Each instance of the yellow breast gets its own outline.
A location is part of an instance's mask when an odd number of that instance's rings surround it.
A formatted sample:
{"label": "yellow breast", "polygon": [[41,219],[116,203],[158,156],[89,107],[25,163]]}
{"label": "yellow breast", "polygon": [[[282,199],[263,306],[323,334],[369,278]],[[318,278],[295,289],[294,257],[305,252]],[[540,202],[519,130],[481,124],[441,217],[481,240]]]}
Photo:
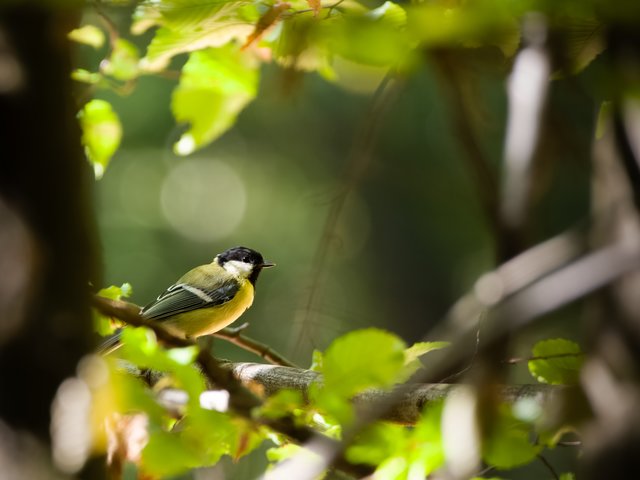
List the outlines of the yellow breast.
{"label": "yellow breast", "polygon": [[212,334],[231,324],[243,314],[252,304],[254,296],[254,289],[252,284],[248,281],[244,280],[234,298],[224,304],[183,313],[170,318],[163,322],[169,329],[188,337],[195,337]]}

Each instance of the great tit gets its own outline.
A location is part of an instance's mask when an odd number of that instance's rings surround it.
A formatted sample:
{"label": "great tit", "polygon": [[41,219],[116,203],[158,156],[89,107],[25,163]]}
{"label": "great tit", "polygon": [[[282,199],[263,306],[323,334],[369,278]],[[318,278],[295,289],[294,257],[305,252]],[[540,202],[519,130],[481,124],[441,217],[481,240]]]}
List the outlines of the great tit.
{"label": "great tit", "polygon": [[[241,316],[253,303],[256,282],[262,269],[274,266],[274,263],[265,262],[261,254],[251,249],[241,246],[231,248],[217,255],[210,264],[199,266],[189,271],[153,301],[141,310],[142,317],[160,322],[176,336],[193,338],[214,333],[229,325]],[[108,339],[100,346],[99,352],[108,353],[118,348],[120,334],[118,333]]]}

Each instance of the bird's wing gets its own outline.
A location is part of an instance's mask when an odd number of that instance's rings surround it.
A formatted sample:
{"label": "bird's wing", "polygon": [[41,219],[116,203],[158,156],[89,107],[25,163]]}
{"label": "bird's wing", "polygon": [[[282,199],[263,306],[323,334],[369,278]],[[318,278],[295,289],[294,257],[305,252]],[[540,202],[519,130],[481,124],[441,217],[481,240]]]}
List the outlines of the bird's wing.
{"label": "bird's wing", "polygon": [[202,289],[183,283],[178,283],[170,287],[153,302],[142,309],[141,313],[144,318],[162,320],[178,314],[202,308],[210,307],[223,304],[231,300],[239,290],[240,286],[238,282],[234,280],[228,280],[207,290]]}

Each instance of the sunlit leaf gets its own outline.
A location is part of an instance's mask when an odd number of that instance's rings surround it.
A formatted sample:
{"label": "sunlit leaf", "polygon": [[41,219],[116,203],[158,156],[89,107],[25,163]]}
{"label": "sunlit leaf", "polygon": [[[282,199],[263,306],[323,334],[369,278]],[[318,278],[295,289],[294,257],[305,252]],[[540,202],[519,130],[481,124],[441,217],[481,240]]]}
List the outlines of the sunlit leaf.
{"label": "sunlit leaf", "polygon": [[382,66],[394,66],[400,64],[410,52],[411,47],[405,31],[406,21],[406,14],[403,8],[396,4],[388,1],[381,6],[364,14],[358,14],[346,15],[328,25],[323,31],[331,52],[353,61],[369,65]]}
{"label": "sunlit leaf", "polygon": [[180,53],[191,52],[210,47],[222,47],[234,39],[243,44],[254,29],[254,25],[260,17],[256,4],[244,0],[228,1],[175,0],[163,2],[159,8],[150,8],[147,4],[138,9],[136,14],[137,22],[133,28],[139,32],[153,25],[159,26],[148,48],[147,53],[142,63],[145,69],[155,71],[164,68],[172,57]]}
{"label": "sunlit leaf", "polygon": [[177,121],[183,123],[187,123],[191,126],[174,147],[177,154],[186,155],[214,140],[231,127],[242,109],[255,97],[258,88],[259,74],[255,60],[247,54],[241,51],[234,44],[222,48],[210,49],[193,53],[183,68],[179,86],[174,90],[172,101],[172,110]]}
{"label": "sunlit leaf", "polygon": [[312,353],[312,362],[310,368],[309,366],[309,370],[319,372],[321,372],[323,367],[323,356],[322,352],[318,350],[314,350]]}
{"label": "sunlit leaf", "polygon": [[279,418],[286,415],[291,415],[296,409],[300,409],[304,404],[302,393],[296,390],[283,389],[270,396],[268,398],[260,409],[260,416],[267,418]]}
{"label": "sunlit leaf", "polygon": [[97,49],[98,48],[102,47],[105,41],[105,35],[100,29],[92,25],[85,25],[81,27],[73,30],[68,35],[69,39],[79,43],[91,46]]}
{"label": "sunlit leaf", "polygon": [[364,430],[346,451],[346,458],[350,461],[357,464],[367,464],[375,466],[381,463],[390,456],[394,456],[399,451],[404,451],[408,436],[408,432],[404,427],[397,425],[385,423],[375,423]]}
{"label": "sunlit leaf", "polygon": [[197,351],[195,346],[178,349],[174,351],[161,348],[158,344],[154,334],[147,328],[130,328],[123,329],[121,338],[122,346],[120,350],[122,358],[142,369],[149,369],[170,374],[171,386],[187,391],[189,405],[199,407],[200,394],[205,390],[205,383],[201,374],[191,362],[195,358]]}
{"label": "sunlit leaf", "polygon": [[130,42],[124,39],[120,38],[114,44],[113,49],[109,58],[102,62],[101,67],[102,72],[115,78],[122,81],[127,81],[136,78],[139,74],[139,54],[137,48]]}
{"label": "sunlit leaf", "polygon": [[74,69],[71,74],[71,78],[76,81],[93,85],[100,83],[104,79],[100,73],[91,72],[87,70],[83,69]]}
{"label": "sunlit leaf", "polygon": [[406,380],[417,371],[422,368],[422,364],[419,359],[421,356],[433,351],[448,347],[451,342],[441,341],[437,341],[435,342],[418,342],[405,350],[405,359],[404,366],[401,377],[402,380]]}
{"label": "sunlit leaf", "polygon": [[534,345],[532,351],[534,359],[528,362],[528,367],[530,372],[539,382],[553,384],[576,384],[579,380],[579,374],[583,361],[583,356],[578,344],[569,340],[559,338],[540,341]]}
{"label": "sunlit leaf", "polygon": [[97,295],[103,297],[113,300],[120,300],[123,298],[127,298],[131,296],[133,292],[132,286],[128,283],[123,283],[120,287],[113,285],[99,290]]}
{"label": "sunlit leaf", "polygon": [[[92,310],[93,318],[94,328],[97,333],[102,336],[112,335],[116,329],[121,326],[120,322],[113,319],[102,314],[95,309]],[[113,300],[120,300],[129,297],[132,293],[132,288],[129,283],[125,283],[121,286],[112,286],[104,288],[98,291],[97,295],[103,297]]]}
{"label": "sunlit leaf", "polygon": [[370,387],[387,387],[394,383],[404,364],[404,352],[405,344],[400,338],[391,333],[377,329],[371,328],[351,332],[333,341],[325,352],[323,364],[324,383],[327,390],[335,394],[348,397]]}
{"label": "sunlit leaf", "polygon": [[543,446],[533,444],[531,438],[532,434],[530,425],[513,417],[507,405],[503,405],[499,410],[499,413],[490,425],[486,436],[483,440],[482,451],[482,458],[489,465],[502,469],[507,469],[526,464],[533,460],[541,450]]}
{"label": "sunlit leaf", "polygon": [[145,472],[149,474],[161,477],[180,474],[200,465],[199,458],[197,452],[193,451],[192,446],[185,442],[181,436],[162,431],[159,431],[152,434],[147,444],[142,453],[142,467]]}
{"label": "sunlit leaf", "polygon": [[524,6],[498,0],[487,0],[476,2],[469,2],[451,8],[448,4],[431,2],[418,4],[408,7],[408,29],[411,40],[430,47],[476,47],[492,45],[501,49],[505,56],[510,57],[516,52],[520,41],[519,23],[518,18],[523,12]]}
{"label": "sunlit leaf", "polygon": [[119,146],[122,136],[122,127],[119,119],[109,103],[103,100],[90,100],[78,114],[82,131],[82,140],[87,156],[92,163],[94,167],[96,178],[101,178],[111,158]]}

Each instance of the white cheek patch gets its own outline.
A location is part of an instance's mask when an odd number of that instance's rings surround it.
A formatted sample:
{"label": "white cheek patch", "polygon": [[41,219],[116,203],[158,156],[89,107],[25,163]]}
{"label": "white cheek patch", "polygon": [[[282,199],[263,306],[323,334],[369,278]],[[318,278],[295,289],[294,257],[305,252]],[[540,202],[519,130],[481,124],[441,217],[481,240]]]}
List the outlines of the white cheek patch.
{"label": "white cheek patch", "polygon": [[223,267],[226,271],[235,276],[239,276],[244,277],[248,276],[251,272],[253,268],[252,264],[240,261],[231,260],[224,263]]}

